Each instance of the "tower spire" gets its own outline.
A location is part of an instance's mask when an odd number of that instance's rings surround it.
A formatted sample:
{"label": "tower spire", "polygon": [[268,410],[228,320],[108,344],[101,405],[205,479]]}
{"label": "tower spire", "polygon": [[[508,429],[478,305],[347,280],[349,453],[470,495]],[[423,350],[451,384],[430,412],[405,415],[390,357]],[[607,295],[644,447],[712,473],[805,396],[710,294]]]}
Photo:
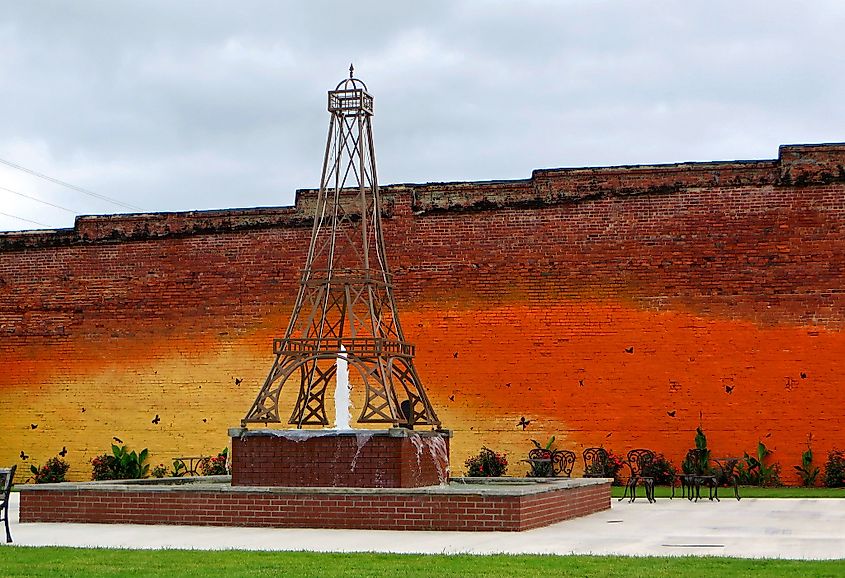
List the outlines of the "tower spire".
{"label": "tower spire", "polygon": [[350,64],[350,78],[342,81],[328,95],[328,107],[331,117],[310,243],[294,308],[284,338],[274,340],[275,360],[261,390],[241,424],[280,422],[279,397],[288,380],[299,381],[299,392],[289,422],[299,428],[305,425],[328,425],[324,396],[336,376],[336,360],[343,355],[362,383],[365,400],[357,422],[362,423],[388,423],[394,426],[441,425],[414,368],[415,347],[405,340],[394,299],[392,278],[387,262],[381,222],[381,204],[372,134],[373,99],[363,82],[353,77],[354,69]]}

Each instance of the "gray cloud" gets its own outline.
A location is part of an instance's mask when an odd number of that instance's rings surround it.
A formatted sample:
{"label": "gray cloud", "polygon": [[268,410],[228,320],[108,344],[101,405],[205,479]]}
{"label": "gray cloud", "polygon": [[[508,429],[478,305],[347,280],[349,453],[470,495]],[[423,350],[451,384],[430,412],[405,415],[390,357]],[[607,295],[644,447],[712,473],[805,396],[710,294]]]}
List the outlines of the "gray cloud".
{"label": "gray cloud", "polygon": [[[238,2],[19,2],[7,7],[0,18],[0,81],[6,106],[0,108],[0,157],[151,211],[290,204],[296,188],[317,186],[327,123],[325,92],[344,76],[350,59],[376,98],[375,132],[381,183],[527,177],[533,168],[774,157],[779,143],[845,141],[842,70],[844,5],[837,1],[658,2],[492,1],[459,2]],[[1,166],[0,185],[88,214],[121,209]],[[73,215],[0,190],[0,211],[52,226],[70,226]],[[0,216],[0,231],[33,227],[28,223]]]}

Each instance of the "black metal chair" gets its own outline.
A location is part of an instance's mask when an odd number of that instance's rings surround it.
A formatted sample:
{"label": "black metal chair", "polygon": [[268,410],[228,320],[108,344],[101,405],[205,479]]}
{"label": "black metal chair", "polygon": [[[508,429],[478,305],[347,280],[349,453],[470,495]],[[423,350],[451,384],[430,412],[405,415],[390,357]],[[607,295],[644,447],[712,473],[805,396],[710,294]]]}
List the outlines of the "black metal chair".
{"label": "black metal chair", "polygon": [[576,460],[576,454],[569,450],[552,450],[544,448],[535,448],[529,451],[527,462],[531,465],[532,471],[528,473],[529,477],[570,477]]}
{"label": "black metal chair", "polygon": [[647,469],[655,460],[655,454],[652,450],[644,449],[633,449],[628,452],[626,461],[623,463],[629,468],[629,476],[625,488],[624,494],[619,501],[627,497],[630,490],[630,497],[629,501],[632,502],[636,499],[636,489],[637,485],[642,485],[645,490],[647,500],[651,503],[655,502],[654,493],[654,478],[643,474]]}
{"label": "black metal chair", "polygon": [[613,477],[608,474],[607,468],[608,454],[604,448],[600,447],[591,447],[585,449],[582,455],[584,463],[584,468],[583,477],[589,478],[592,477]]}
{"label": "black metal chair", "polygon": [[0,469],[0,486],[2,490],[0,506],[0,513],[5,521],[6,539],[7,544],[12,542],[9,524],[9,504],[12,485],[17,465],[13,465],[10,469]]}
{"label": "black metal chair", "polygon": [[[689,449],[682,464],[682,473],[676,474],[675,478],[680,481],[682,493],[682,498],[686,497],[692,501],[693,495],[695,484],[695,477],[703,474],[701,465],[703,461],[706,450],[696,449]],[[673,480],[670,499],[673,499],[675,495],[675,480]]]}
{"label": "black metal chair", "polygon": [[570,477],[576,461],[576,455],[573,451],[567,450],[557,450],[553,456],[553,470],[556,476]]}
{"label": "black metal chair", "polygon": [[737,470],[740,462],[740,458],[736,457],[713,458],[713,459],[720,471],[719,479],[719,483],[728,486],[733,486],[734,491],[734,495],[737,501],[742,500],[739,491],[739,474]]}

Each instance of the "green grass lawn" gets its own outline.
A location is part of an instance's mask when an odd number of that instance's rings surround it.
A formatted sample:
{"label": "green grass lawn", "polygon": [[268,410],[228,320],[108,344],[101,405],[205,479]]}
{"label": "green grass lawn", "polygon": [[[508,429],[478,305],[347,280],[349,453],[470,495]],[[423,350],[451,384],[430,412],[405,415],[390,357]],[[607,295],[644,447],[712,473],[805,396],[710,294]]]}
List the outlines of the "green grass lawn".
{"label": "green grass lawn", "polygon": [[760,577],[799,576],[806,577],[832,577],[845,575],[845,561],[808,561],[754,560],[706,557],[641,558],[573,556],[506,556],[351,554],[329,554],[294,552],[198,551],[172,550],[157,551],[57,548],[9,547],[0,547],[0,575],[5,577],[102,576],[194,576],[206,578],[210,576],[294,576],[298,577],[321,576],[363,577],[450,576],[472,577],[505,576],[527,577],[540,576],[675,577],[679,576]]}
{"label": "green grass lawn", "polygon": [[[741,486],[739,490],[740,496],[746,498],[845,498],[845,488],[813,488],[791,487],[745,487]],[[668,498],[671,494],[671,488],[667,486],[656,486],[655,491],[655,498]],[[728,488],[719,488],[719,499],[729,498],[733,499],[733,487]],[[624,487],[612,487],[612,495],[617,498],[622,496],[624,492]],[[638,497],[644,497],[644,490],[638,486],[637,493]],[[681,496],[681,490],[678,486],[675,491],[675,498]],[[707,497],[707,490],[702,488],[702,495]]]}

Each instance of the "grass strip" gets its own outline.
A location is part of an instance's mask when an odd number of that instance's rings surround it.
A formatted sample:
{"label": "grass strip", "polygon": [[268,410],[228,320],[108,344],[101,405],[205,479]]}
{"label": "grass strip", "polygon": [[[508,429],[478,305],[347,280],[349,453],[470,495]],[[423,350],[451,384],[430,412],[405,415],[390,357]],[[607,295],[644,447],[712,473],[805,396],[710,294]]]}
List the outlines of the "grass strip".
{"label": "grass strip", "polygon": [[460,576],[464,577],[513,576],[571,576],[644,577],[653,578],[687,576],[753,577],[766,576],[838,577],[845,574],[845,561],[750,560],[719,557],[658,557],[497,555],[493,556],[448,555],[400,555],[396,554],[223,551],[90,549],[49,547],[40,548],[11,546],[3,548],[0,558],[0,575],[9,577],[74,576],[98,577],[181,576],[187,577],[318,576],[333,577]]}

